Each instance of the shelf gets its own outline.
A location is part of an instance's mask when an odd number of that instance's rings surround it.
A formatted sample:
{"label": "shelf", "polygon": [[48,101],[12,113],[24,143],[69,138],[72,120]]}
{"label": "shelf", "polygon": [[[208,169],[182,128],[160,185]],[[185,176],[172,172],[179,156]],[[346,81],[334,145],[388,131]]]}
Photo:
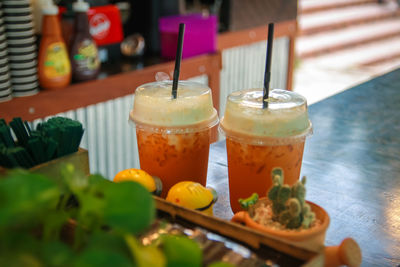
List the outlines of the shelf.
{"label": "shelf", "polygon": [[[172,77],[174,61],[164,62],[159,58],[147,58],[143,61],[122,59],[113,65],[108,64],[104,66],[102,72],[97,80],[73,84],[63,89],[52,91],[41,90],[37,95],[26,97],[15,98],[7,102],[0,103],[0,118],[10,121],[15,117],[21,117],[25,120],[29,121],[88,106],[132,94],[139,85],[149,82],[155,81],[155,73],[160,72],[166,72]],[[217,53],[208,54],[182,60],[180,79],[186,79],[204,74],[208,76],[209,85],[212,89],[214,105],[219,111],[220,71],[222,67],[222,58],[221,54],[223,50],[238,46],[247,45],[267,39],[267,26],[262,26],[233,32],[222,33],[218,37]],[[296,19],[277,23],[275,27],[275,38],[287,36],[290,43],[287,82],[287,88],[291,90],[294,55],[294,42],[297,30],[297,24]]]}
{"label": "shelf", "polygon": [[[0,117],[8,121],[12,120],[15,117],[21,117],[25,120],[29,121],[84,107],[131,94],[132,94],[139,85],[149,82],[155,81],[155,75],[158,71],[168,73],[172,77],[174,62],[167,62],[154,65],[140,69],[110,76],[105,79],[100,79],[71,85],[65,88],[58,90],[44,90],[33,96],[25,97],[15,98],[8,102],[0,103]],[[219,98],[219,74],[221,67],[221,53],[214,53],[183,60],[181,64],[181,72],[180,79],[186,79],[204,74],[208,75],[209,85],[212,88],[214,105],[218,108]]]}

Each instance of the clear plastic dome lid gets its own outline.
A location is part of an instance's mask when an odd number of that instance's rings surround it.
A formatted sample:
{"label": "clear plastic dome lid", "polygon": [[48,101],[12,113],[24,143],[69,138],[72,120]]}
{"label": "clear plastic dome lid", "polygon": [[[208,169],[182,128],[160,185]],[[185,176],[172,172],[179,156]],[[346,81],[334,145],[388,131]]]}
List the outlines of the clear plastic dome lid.
{"label": "clear plastic dome lid", "polygon": [[145,84],[137,88],[135,92],[135,97],[132,111],[130,113],[130,118],[136,125],[136,127],[151,127],[155,128],[160,127],[185,127],[208,128],[214,126],[218,123],[218,119],[217,112],[213,105],[211,89],[205,85],[199,83],[187,81],[178,81],[177,99],[173,99],[172,94],[172,81],[163,81]]}
{"label": "clear plastic dome lid", "polygon": [[288,90],[275,89],[270,91],[268,100],[268,108],[263,109],[263,89],[249,89],[232,93],[228,97],[224,117],[221,121],[221,130],[228,136],[237,138],[247,136],[247,137],[258,138],[261,143],[263,139],[274,138],[303,137],[311,132],[312,127],[308,117],[307,104],[306,100],[303,96]]}

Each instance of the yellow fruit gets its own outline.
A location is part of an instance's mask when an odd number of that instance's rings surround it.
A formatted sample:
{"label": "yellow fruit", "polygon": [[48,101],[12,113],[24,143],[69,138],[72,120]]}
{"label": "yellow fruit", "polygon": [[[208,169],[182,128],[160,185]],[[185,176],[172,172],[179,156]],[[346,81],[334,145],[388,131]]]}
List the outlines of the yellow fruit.
{"label": "yellow fruit", "polygon": [[213,215],[213,204],[217,201],[216,193],[213,189],[204,187],[201,184],[189,181],[184,181],[178,183],[171,187],[167,195],[166,200],[179,205],[183,206],[187,208],[195,209],[203,212],[209,215]]}
{"label": "yellow fruit", "polygon": [[121,171],[115,175],[114,179],[113,180],[114,182],[131,181],[137,182],[143,185],[149,192],[153,192],[156,191],[156,184],[153,178],[153,177],[143,170],[137,169],[131,168],[133,169],[128,169]]}

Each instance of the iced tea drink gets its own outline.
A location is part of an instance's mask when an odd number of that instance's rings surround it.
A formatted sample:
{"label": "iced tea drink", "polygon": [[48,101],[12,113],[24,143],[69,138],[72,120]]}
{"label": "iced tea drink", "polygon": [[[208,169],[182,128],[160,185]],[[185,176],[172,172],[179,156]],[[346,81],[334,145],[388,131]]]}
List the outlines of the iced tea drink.
{"label": "iced tea drink", "polygon": [[163,183],[162,197],[165,197],[172,186],[181,181],[194,181],[206,185],[211,128],[218,123],[217,111],[213,108],[211,92],[209,87],[193,82],[179,81],[178,94],[177,99],[171,99],[172,81],[165,81],[146,84],[136,89],[133,109],[129,117],[135,122],[139,154],[140,167],[152,175],[159,176]]}
{"label": "iced tea drink", "polygon": [[264,197],[271,186],[271,172],[274,167],[281,167],[284,171],[285,183],[293,184],[298,180],[300,173],[305,139],[311,132],[312,127],[308,117],[306,100],[301,96],[293,92],[277,89],[270,91],[269,104],[267,109],[262,109],[262,97],[263,93],[261,89],[251,89],[233,93],[228,98],[224,117],[221,121],[220,129],[226,136],[226,141],[228,164],[229,188],[231,207],[234,213],[240,210],[238,198],[246,198],[255,192]]}

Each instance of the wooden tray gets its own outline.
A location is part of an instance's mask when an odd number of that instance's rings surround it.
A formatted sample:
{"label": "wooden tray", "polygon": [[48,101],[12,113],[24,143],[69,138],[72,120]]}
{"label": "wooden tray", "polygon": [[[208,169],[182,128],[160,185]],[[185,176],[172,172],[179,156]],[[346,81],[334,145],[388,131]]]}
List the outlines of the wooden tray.
{"label": "wooden tray", "polygon": [[244,245],[256,254],[263,259],[269,259],[281,266],[324,266],[324,256],[323,251],[312,251],[302,248],[283,240],[278,239],[273,236],[269,236],[244,226],[214,217],[206,215],[200,212],[182,207],[166,201],[158,197],[154,197],[158,213],[158,218],[165,218],[172,222],[191,228],[196,227],[200,227],[209,231],[227,238],[238,244]]}

